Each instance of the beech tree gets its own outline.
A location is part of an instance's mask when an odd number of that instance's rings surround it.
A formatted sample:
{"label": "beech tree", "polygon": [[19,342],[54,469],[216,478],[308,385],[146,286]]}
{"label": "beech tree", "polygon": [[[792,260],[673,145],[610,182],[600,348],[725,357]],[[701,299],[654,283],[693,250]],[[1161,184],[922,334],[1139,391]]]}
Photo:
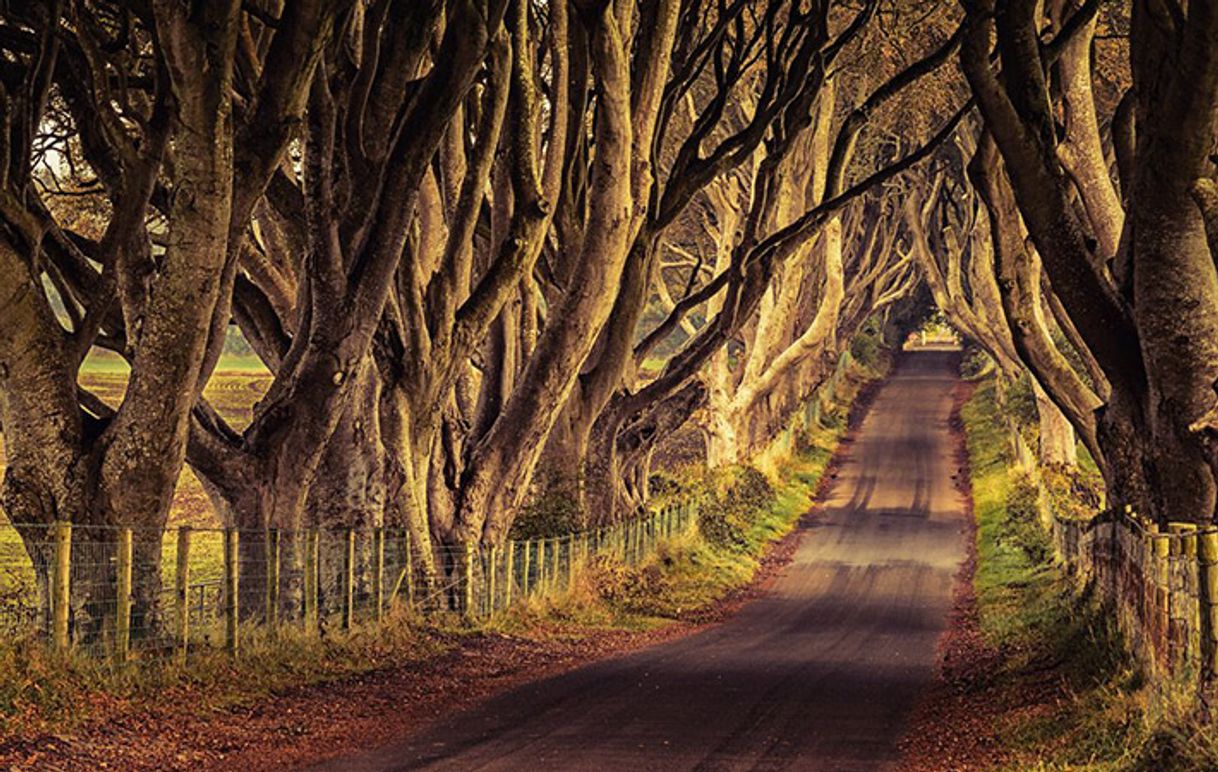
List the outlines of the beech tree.
{"label": "beech tree", "polygon": [[[146,630],[160,588],[160,535],[185,455],[189,417],[219,351],[228,319],[228,290],[237,263],[233,233],[240,234],[303,109],[303,96],[321,39],[327,37],[340,7],[327,3],[295,3],[273,24],[262,14],[243,13],[240,3],[213,3],[197,10],[172,1],[133,5],[46,2],[6,8],[3,20],[4,186],[0,320],[0,415],[7,449],[3,507],[18,529],[64,520],[79,524],[75,539],[83,544],[102,536],[88,526],[137,526],[134,628]],[[121,405],[109,406],[76,385],[79,367],[93,345],[118,351],[131,363],[131,375]],[[108,215],[100,234],[77,233],[58,222],[52,198],[79,193],[101,201]],[[110,583],[101,559],[81,562],[74,570],[103,573],[78,582],[77,626],[87,630],[98,623],[87,604]],[[43,179],[61,164],[72,168],[75,181],[86,180],[86,190],[52,191]],[[37,573],[45,579],[44,534],[23,530]],[[51,305],[51,295],[64,307],[68,323],[62,325]]]}
{"label": "beech tree", "polygon": [[[1212,176],[1215,104],[1215,16],[1205,4],[1192,4],[1172,15],[1160,3],[1132,3],[1128,66],[1133,86],[1112,116],[1109,140],[1120,163],[1122,196],[1117,198],[1094,116],[1095,99],[1088,91],[1091,42],[1099,3],[1052,6],[1048,25],[1037,3],[1014,2],[997,9],[992,2],[969,3],[961,61],[1003,164],[1012,199],[1071,326],[1102,372],[1102,409],[1089,411],[1077,388],[1043,373],[1039,382],[1071,419],[1081,435],[1096,434],[1096,451],[1112,503],[1129,504],[1158,519],[1209,520],[1213,515],[1215,496],[1212,432],[1218,280],[1207,235],[1207,196]],[[1054,76],[1063,84],[1059,101],[1050,85]],[[1005,208],[1000,181],[994,199]],[[1015,230],[1004,240],[1017,250]]]}
{"label": "beech tree", "polygon": [[[739,233],[726,268],[704,282],[695,284],[658,325],[643,334],[634,346],[633,373],[658,344],[677,329],[688,312],[723,294],[711,307],[714,316],[667,361],[657,377],[644,383],[627,381],[621,384],[597,420],[596,470],[604,481],[596,512],[632,511],[646,493],[645,487],[623,488],[619,480],[646,480],[646,470],[624,470],[617,457],[619,446],[634,448],[642,441],[654,442],[658,435],[650,424],[676,405],[690,413],[699,403],[681,398],[704,366],[746,326],[766,298],[775,277],[821,233],[831,244],[838,236],[839,216],[846,206],[931,156],[953,133],[970,106],[955,109],[919,147],[879,159],[879,168],[852,183],[849,173],[859,136],[877,110],[912,85],[941,67],[955,50],[959,38],[949,38],[865,93],[836,131],[821,140],[822,145],[834,148],[823,168],[824,194],[809,198],[807,208],[791,205],[792,190],[814,187],[812,178],[792,174],[791,155],[812,137],[805,133],[812,124],[817,97],[826,93],[823,79],[798,102],[789,106],[775,127],[754,176],[747,214],[740,220]],[[829,302],[819,325],[812,324],[774,362],[765,378],[772,384],[815,351],[835,325],[829,323],[836,302]],[[867,19],[859,14],[836,40],[844,45],[863,28]],[[758,399],[769,387],[762,381],[749,387]],[[874,276],[859,286],[874,286]],[[636,459],[646,460],[647,454],[633,453]],[[766,361],[766,354],[759,354],[756,363]],[[789,214],[780,214],[781,208],[790,206]]]}
{"label": "beech tree", "polygon": [[[779,270],[759,303],[754,322],[738,331],[742,348],[735,368],[725,346],[718,350],[707,365],[708,402],[704,422],[710,466],[742,462],[780,430],[795,406],[810,397],[835,369],[841,352],[864,319],[902,297],[919,277],[911,260],[892,249],[898,222],[879,200],[870,200],[851,206],[844,218],[831,218],[815,240],[801,247]],[[783,165],[779,194],[773,197],[773,228],[785,225],[793,215],[824,197],[836,89],[828,85],[820,95],[814,118]],[[751,180],[730,179],[707,190],[714,214],[711,230],[716,249],[715,273],[726,271],[750,194]],[[710,316],[722,310],[720,296],[707,301]]]}
{"label": "beech tree", "polygon": [[[527,37],[514,47],[504,23],[508,3],[356,4],[344,34],[324,49],[311,84],[299,161],[280,163],[251,225],[254,230],[234,293],[235,316],[276,377],[246,430],[237,433],[203,403],[192,431],[190,459],[220,500],[228,522],[244,528],[284,528],[288,532],[285,604],[294,608],[301,585],[302,561],[295,534],[305,526],[380,525],[387,493],[409,514],[416,457],[408,443],[420,430],[410,408],[427,406],[426,421],[441,407],[423,377],[444,378],[482,333],[525,264],[545,208],[526,146],[532,135],[521,127],[515,186],[522,198],[514,239],[471,285],[467,248],[471,224],[455,223],[451,234],[452,263],[442,264],[432,246],[438,234],[413,235],[418,220],[430,213],[433,161],[466,105],[479,117],[472,162],[463,170],[455,157],[444,184],[467,189],[468,210],[451,200],[450,211],[472,218],[504,120],[513,66],[518,80],[530,51]],[[265,544],[253,539],[242,547],[246,560],[259,560]],[[483,65],[489,72],[481,100],[469,101]],[[402,398],[402,378],[414,376],[415,404]],[[385,441],[399,449],[394,468],[385,467]],[[519,116],[534,113],[527,93],[517,95]],[[245,587],[253,596],[261,592],[256,579]]]}

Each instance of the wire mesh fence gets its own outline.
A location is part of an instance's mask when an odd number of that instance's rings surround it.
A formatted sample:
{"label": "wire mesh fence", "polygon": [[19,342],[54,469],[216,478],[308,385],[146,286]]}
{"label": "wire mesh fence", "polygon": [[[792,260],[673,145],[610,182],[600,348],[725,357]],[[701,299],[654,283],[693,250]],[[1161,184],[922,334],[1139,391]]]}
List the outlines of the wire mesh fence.
{"label": "wire mesh fence", "polygon": [[316,636],[378,622],[400,609],[420,614],[455,613],[473,620],[496,614],[530,598],[554,594],[570,588],[581,567],[600,554],[633,565],[645,559],[661,541],[689,531],[698,517],[693,502],[684,502],[609,526],[554,537],[514,540],[494,545],[452,544],[421,548],[406,530],[392,528],[279,530],[114,528],[57,523],[33,526],[0,525],[0,635],[10,640],[24,636],[40,637],[55,649],[120,661],[187,658],[194,652],[224,650],[236,655],[252,637],[291,627]]}

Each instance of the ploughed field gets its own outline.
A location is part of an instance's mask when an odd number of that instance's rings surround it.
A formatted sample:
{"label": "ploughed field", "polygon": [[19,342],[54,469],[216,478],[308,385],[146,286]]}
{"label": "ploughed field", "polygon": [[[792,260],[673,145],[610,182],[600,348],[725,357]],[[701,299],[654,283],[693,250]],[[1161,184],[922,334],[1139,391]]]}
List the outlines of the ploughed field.
{"label": "ploughed field", "polygon": [[[232,357],[224,356],[204,392],[206,398],[234,428],[243,429],[251,420],[253,406],[265,393],[271,382],[271,375],[253,357]],[[177,486],[169,520],[169,527],[184,525],[201,528],[221,527],[199,482],[189,468],[185,468]],[[91,356],[82,368],[79,383],[112,406],[118,406],[126,387],[128,369],[116,356]],[[0,475],[5,467],[4,447],[0,442]]]}
{"label": "ploughed field", "polygon": [[[254,358],[224,356],[205,390],[205,396],[229,423],[239,430],[251,421],[253,405],[266,393],[272,377]],[[0,632],[9,624],[19,628],[35,603],[32,567],[20,538],[0,509]],[[169,528],[187,525],[199,529],[216,529],[222,527],[196,475],[186,466],[178,482],[168,521]],[[80,383],[113,407],[118,405],[126,388],[128,369],[116,356],[90,356],[81,371]],[[222,556],[221,534],[214,532],[196,534],[196,545],[193,554],[195,576],[202,582],[221,576]],[[168,537],[165,541],[163,565],[167,571],[174,565],[176,541]],[[0,476],[5,466],[4,447],[0,441]]]}

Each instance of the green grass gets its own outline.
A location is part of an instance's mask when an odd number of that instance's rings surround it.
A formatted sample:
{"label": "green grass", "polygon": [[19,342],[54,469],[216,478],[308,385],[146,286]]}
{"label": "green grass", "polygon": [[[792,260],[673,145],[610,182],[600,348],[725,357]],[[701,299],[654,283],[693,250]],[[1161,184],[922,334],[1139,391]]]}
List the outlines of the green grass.
{"label": "green grass", "polygon": [[[1038,519],[1035,482],[1018,473],[1008,450],[992,378],[982,382],[962,412],[968,438],[977,531],[978,564],[974,580],[982,632],[987,644],[1001,652],[1002,666],[988,687],[1016,695],[1039,687],[1059,685],[1057,701],[1028,710],[1014,710],[997,730],[1000,743],[1016,760],[1010,769],[1080,770],[1197,770],[1218,768],[1218,748],[1211,733],[1203,732],[1190,714],[1187,696],[1174,689],[1150,687],[1127,654],[1111,613],[1086,592],[1080,593],[1053,562],[1048,536]],[[1068,495],[1057,489],[1050,498]]]}

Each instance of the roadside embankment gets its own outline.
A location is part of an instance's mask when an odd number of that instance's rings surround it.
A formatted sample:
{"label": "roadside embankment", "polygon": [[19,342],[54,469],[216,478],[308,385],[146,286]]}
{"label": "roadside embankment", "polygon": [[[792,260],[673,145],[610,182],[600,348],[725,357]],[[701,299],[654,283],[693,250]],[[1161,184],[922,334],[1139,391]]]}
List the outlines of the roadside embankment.
{"label": "roadside embankment", "polygon": [[1045,522],[1044,507],[1079,509],[1094,496],[1086,474],[1030,468],[1019,458],[1018,443],[1009,433],[1010,410],[996,381],[991,376],[974,383],[962,383],[958,397],[961,483],[969,486],[975,523],[975,554],[959,574],[951,629],[941,649],[941,681],[919,709],[904,743],[906,770],[977,769],[1195,770],[1218,768],[1215,738],[1194,719],[1188,696],[1150,685],[1134,658],[1129,656],[1113,612],[1089,587],[1080,587],[1055,557],[1051,533]]}

